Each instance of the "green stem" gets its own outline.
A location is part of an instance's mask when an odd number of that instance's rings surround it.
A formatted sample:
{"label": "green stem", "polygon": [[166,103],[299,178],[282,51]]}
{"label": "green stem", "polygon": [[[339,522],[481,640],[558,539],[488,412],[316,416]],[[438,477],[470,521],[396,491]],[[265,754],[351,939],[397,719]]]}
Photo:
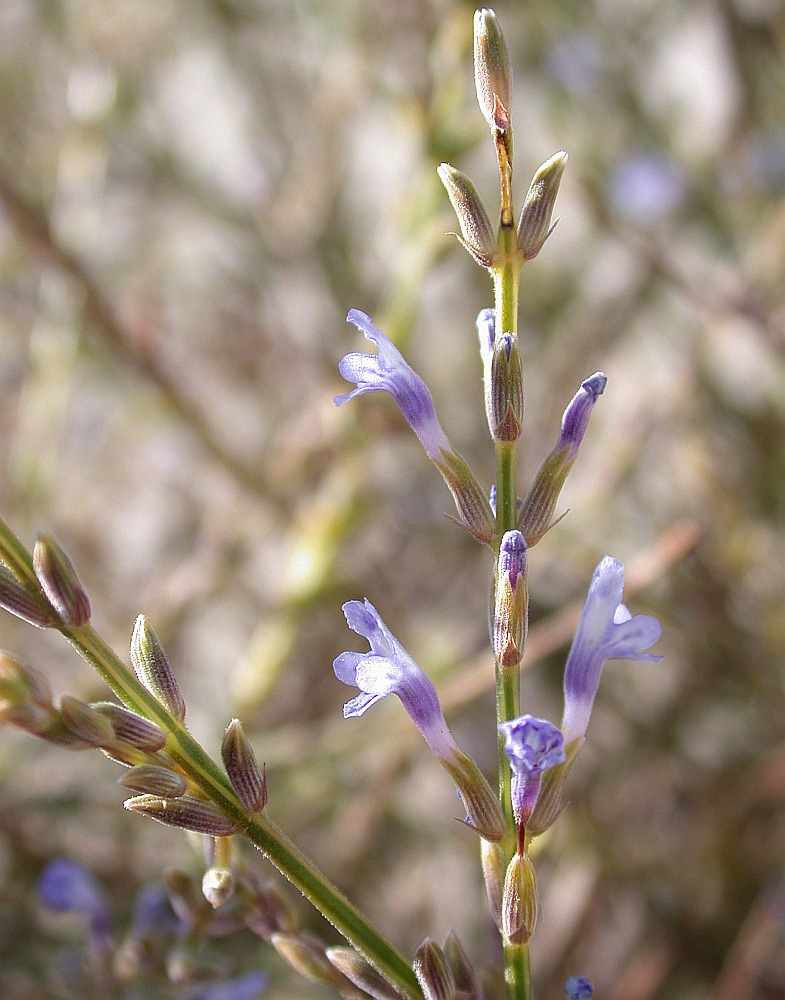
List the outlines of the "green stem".
{"label": "green stem", "polygon": [[505,963],[505,979],[508,989],[508,996],[517,1000],[532,1000],[532,995],[529,944],[518,945],[507,942],[504,947]]}
{"label": "green stem", "polygon": [[[408,1000],[422,1000],[422,993],[412,968],[406,960],[263,813],[249,814],[235,794],[227,777],[181,723],[167,712],[163,705],[151,694],[90,625],[76,628],[61,624],[59,629],[81,656],[92,665],[120,700],[130,709],[158,724],[167,734],[166,752],[207,799],[213,802],[237,827],[309,900],[394,988]],[[33,575],[31,556],[0,518],[0,557],[25,584],[34,585],[39,595],[40,591]]]}

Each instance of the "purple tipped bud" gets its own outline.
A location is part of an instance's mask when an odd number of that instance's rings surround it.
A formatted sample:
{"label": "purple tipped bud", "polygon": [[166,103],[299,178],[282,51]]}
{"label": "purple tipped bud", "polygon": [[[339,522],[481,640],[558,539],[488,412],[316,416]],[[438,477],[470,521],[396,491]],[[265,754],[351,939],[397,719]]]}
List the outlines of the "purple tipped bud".
{"label": "purple tipped bud", "polygon": [[205,872],[202,881],[202,893],[211,906],[216,909],[228,901],[234,895],[235,882],[232,872],[228,869],[212,867]]}
{"label": "purple tipped bud", "polygon": [[109,720],[114,731],[115,738],[133,747],[151,753],[155,753],[166,745],[166,735],[157,725],[121,706],[110,702],[99,702],[90,704],[92,709]]}
{"label": "purple tipped bud", "polygon": [[492,630],[494,653],[497,662],[504,666],[514,666],[520,663],[524,653],[528,624],[528,590],[526,580],[527,558],[527,546],[522,534],[516,530],[505,532],[501,542],[497,568],[496,597]]}
{"label": "purple tipped bud", "polygon": [[525,261],[531,260],[537,255],[555,226],[551,221],[554,206],[560,183],[568,159],[567,152],[558,152],[539,168],[535,175],[526,198],[518,226],[518,248]]}
{"label": "purple tipped bud", "polygon": [[555,448],[542,465],[520,511],[518,525],[531,547],[543,537],[551,525],[556,504],[569,472],[576,458],[586,431],[591,413],[597,400],[605,388],[608,379],[602,372],[598,372],[582,382],[580,388],[564,412],[559,439]]}
{"label": "purple tipped bud", "polygon": [[266,777],[260,769],[252,748],[238,719],[234,719],[227,728],[222,745],[222,759],[233,788],[245,807],[252,812],[261,811],[265,806],[267,799]]}
{"label": "purple tipped bud", "polygon": [[535,872],[528,855],[514,854],[506,873],[503,894],[502,930],[506,938],[512,943],[521,944],[529,941],[535,929],[539,907]]}
{"label": "purple tipped bud", "polygon": [[594,991],[592,983],[584,977],[579,976],[577,977],[570,977],[564,984],[563,991],[570,1000],[589,1000],[593,997]]}
{"label": "purple tipped bud", "polygon": [[187,791],[187,782],[183,775],[168,768],[159,765],[145,764],[130,768],[117,782],[129,790],[170,799],[178,798]]}
{"label": "purple tipped bud", "polygon": [[498,246],[488,213],[475,186],[469,177],[447,163],[442,163],[438,168],[438,173],[445,187],[460,224],[463,244],[478,264],[487,268],[492,265],[498,253]]}
{"label": "purple tipped bud", "polygon": [[414,971],[426,1000],[454,1000],[456,992],[456,987],[453,975],[442,949],[431,938],[426,938],[416,951],[413,964]]}
{"label": "purple tipped bud", "polygon": [[234,823],[220,812],[213,803],[187,795],[174,799],[167,799],[146,793],[124,801],[124,806],[127,810],[145,815],[164,824],[212,836],[228,836],[236,832]]}
{"label": "purple tipped bud", "polygon": [[131,659],[138,678],[177,720],[182,721],[185,717],[186,707],[180,688],[170,664],[167,654],[144,615],[138,615],[131,642]]}
{"label": "purple tipped bud", "polygon": [[574,459],[577,454],[586,431],[591,413],[599,397],[604,391],[607,384],[607,378],[603,372],[596,372],[584,381],[563,415],[561,430],[557,450],[569,449],[568,460]]}
{"label": "purple tipped bud", "polygon": [[475,81],[478,101],[482,114],[492,129],[505,130],[509,128],[512,97],[512,66],[506,42],[494,12],[489,9],[479,9],[474,14],[474,51]]}
{"label": "purple tipped bud", "polygon": [[43,628],[53,627],[55,620],[51,608],[45,606],[43,598],[37,599],[28,592],[6,566],[0,564],[0,607],[19,618],[36,627]]}
{"label": "purple tipped bud", "polygon": [[89,621],[91,612],[89,600],[69,558],[51,534],[47,532],[42,532],[38,535],[33,554],[33,566],[35,574],[47,598],[55,611],[64,622],[73,627],[82,627]]}
{"label": "purple tipped bud", "polygon": [[353,948],[345,947],[327,948],[326,957],[337,970],[366,995],[378,1000],[401,1000],[401,995],[357,952]]}
{"label": "purple tipped bud", "polygon": [[490,413],[490,426],[492,438],[501,441],[516,441],[520,436],[522,430],[524,410],[523,368],[517,338],[509,334],[503,334],[495,344],[491,364],[489,388],[491,397],[485,405]]}

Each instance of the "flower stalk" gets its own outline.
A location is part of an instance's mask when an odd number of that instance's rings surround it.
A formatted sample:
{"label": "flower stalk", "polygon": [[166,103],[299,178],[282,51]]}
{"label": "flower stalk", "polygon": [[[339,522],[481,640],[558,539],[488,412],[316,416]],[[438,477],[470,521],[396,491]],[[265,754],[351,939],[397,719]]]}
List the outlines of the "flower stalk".
{"label": "flower stalk", "polygon": [[[246,836],[402,996],[410,1000],[422,1000],[421,990],[410,964],[326,878],[264,813],[250,813],[234,791],[227,777],[176,717],[145,687],[104,641],[90,624],[75,626],[60,621],[53,624],[96,671],[127,708],[158,726],[166,735],[166,752],[203,799],[212,804],[236,831]],[[4,521],[0,518],[0,558],[11,570],[22,585],[36,593],[37,584],[31,556]]]}

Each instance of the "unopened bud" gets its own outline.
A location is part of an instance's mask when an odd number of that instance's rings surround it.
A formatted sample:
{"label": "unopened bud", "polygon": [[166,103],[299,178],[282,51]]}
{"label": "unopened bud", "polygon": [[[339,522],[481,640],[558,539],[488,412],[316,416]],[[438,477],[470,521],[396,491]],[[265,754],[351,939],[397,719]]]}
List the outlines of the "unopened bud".
{"label": "unopened bud", "polygon": [[178,798],[187,791],[187,782],[184,776],[164,766],[149,764],[143,764],[130,768],[117,782],[130,790],[162,797],[168,799]]}
{"label": "unopened bud", "polygon": [[481,860],[483,875],[489,907],[493,919],[500,930],[502,925],[502,902],[504,878],[504,851],[498,843],[481,840]]}
{"label": "unopened bud", "polygon": [[184,719],[186,710],[185,703],[178,683],[170,664],[167,654],[144,615],[138,615],[131,642],[131,659],[138,677],[158,700],[162,703],[173,716],[180,721]]}
{"label": "unopened bud", "polygon": [[537,920],[539,907],[535,872],[528,855],[514,854],[506,873],[503,893],[502,930],[505,936],[511,943],[520,944],[528,942],[533,934]]}
{"label": "unopened bud", "polygon": [[186,795],[172,800],[149,794],[143,794],[124,801],[124,807],[130,811],[142,814],[164,824],[212,836],[228,836],[236,832],[234,823],[229,819],[211,802]]}
{"label": "unopened bud", "polygon": [[234,719],[227,728],[221,748],[223,763],[234,790],[247,809],[252,812],[261,811],[265,806],[267,799],[266,775],[259,768],[255,755],[238,719]]}
{"label": "unopened bud", "polygon": [[89,621],[91,611],[89,599],[68,556],[49,532],[40,532],[35,544],[33,556],[33,566],[35,574],[48,600],[60,618],[70,626],[81,627]]}
{"label": "unopened bud", "polygon": [[18,704],[28,702],[45,707],[51,706],[52,700],[51,690],[45,676],[38,671],[22,664],[7,652],[0,652],[0,703]]}
{"label": "unopened bud", "polygon": [[476,974],[465,950],[455,933],[451,931],[445,942],[444,952],[454,977],[456,988],[456,993],[466,1000],[483,1000],[483,995]]}
{"label": "unopened bud", "polygon": [[357,952],[353,948],[345,947],[334,947],[326,949],[326,956],[333,966],[352,983],[366,994],[376,1000],[401,1000],[401,995]]}
{"label": "unopened bud", "polygon": [[590,416],[599,397],[604,391],[608,379],[601,371],[582,381],[580,388],[564,412],[559,438],[555,448],[543,463],[521,508],[518,519],[518,525],[530,547],[537,543],[552,526],[555,507],[569,472],[576,459],[588,425]]}
{"label": "unopened bud", "polygon": [[494,654],[497,662],[503,666],[515,666],[523,659],[528,625],[527,543],[519,530],[505,532],[501,542],[496,574],[496,596],[492,632]]}
{"label": "unopened bud", "polygon": [[518,248],[525,262],[536,257],[557,223],[551,224],[553,210],[561,179],[568,160],[567,152],[559,152],[549,159],[537,170],[524,203],[519,223],[517,236]]}
{"label": "unopened bud", "polygon": [[112,743],[114,739],[114,732],[110,721],[95,711],[88,705],[69,695],[63,695],[60,702],[60,715],[65,726],[74,735],[87,744],[100,747]]}
{"label": "unopened bud", "polygon": [[325,947],[321,942],[309,935],[303,934],[285,934],[277,933],[270,936],[271,943],[288,964],[308,980],[336,987],[340,990],[344,983],[344,977],[327,959]]}
{"label": "unopened bud", "polygon": [[494,347],[491,363],[489,384],[485,385],[490,397],[487,406],[489,411],[491,436],[496,440],[505,441],[516,441],[520,436],[523,423],[524,407],[523,368],[517,338],[509,334],[503,334]]}
{"label": "unopened bud", "polygon": [[43,598],[36,600],[22,585],[7,567],[0,563],[0,607],[28,623],[40,628],[52,627],[54,623],[54,617],[51,610],[44,606]]}
{"label": "unopened bud", "polygon": [[231,870],[216,867],[206,870],[202,880],[202,893],[209,903],[215,909],[227,902],[233,896],[235,884]]}
{"label": "unopened bud", "polygon": [[475,762],[468,754],[456,747],[451,757],[440,757],[440,761],[455,782],[467,813],[467,823],[485,839],[498,842],[505,833],[505,821],[497,795],[493,790]]}
{"label": "unopened bud", "polygon": [[488,498],[465,460],[455,452],[442,451],[440,460],[434,459],[434,463],[441,474],[455,501],[460,517],[454,520],[463,527],[477,540],[486,544],[491,544],[495,530],[495,519]]}
{"label": "unopened bud", "polygon": [[478,102],[483,115],[491,128],[503,131],[509,128],[512,96],[512,67],[507,45],[493,9],[479,9],[474,14],[474,58],[475,80]]}
{"label": "unopened bud", "polygon": [[453,975],[442,949],[431,938],[426,938],[416,951],[413,966],[418,981],[427,1000],[453,1000],[456,992],[456,987]]}
{"label": "unopened bud", "polygon": [[91,708],[108,719],[113,727],[115,738],[128,744],[133,747],[150,753],[154,753],[163,748],[166,742],[166,735],[157,725],[121,706],[110,702],[91,703]]}
{"label": "unopened bud", "polygon": [[438,166],[438,173],[445,187],[459,222],[461,230],[461,241],[477,263],[486,268],[491,266],[498,252],[498,246],[489,215],[475,186],[469,177],[446,162]]}

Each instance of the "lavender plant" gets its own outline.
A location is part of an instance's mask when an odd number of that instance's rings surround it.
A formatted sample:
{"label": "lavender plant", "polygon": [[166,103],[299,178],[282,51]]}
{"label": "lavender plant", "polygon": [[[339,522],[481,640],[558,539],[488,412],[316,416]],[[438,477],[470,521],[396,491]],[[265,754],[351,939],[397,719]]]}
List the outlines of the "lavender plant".
{"label": "lavender plant", "polygon": [[[487,491],[445,435],[427,386],[367,315],[353,308],[347,317],[376,348],[376,354],[350,353],[339,363],[342,376],[355,387],[334,399],[339,406],[360,395],[381,390],[391,395],[455,498],[456,522],[490,551],[493,569],[489,628],[496,680],[497,786],[493,788],[471,756],[459,746],[446,724],[435,688],[367,599],[349,601],[342,607],[349,627],[368,642],[368,652],[341,652],[332,665],[338,680],[360,691],[344,705],[344,717],[360,717],[381,698],[394,693],[459,791],[470,832],[477,835],[490,912],[499,930],[504,950],[504,978],[510,1000],[532,998],[529,946],[539,916],[537,877],[530,850],[533,839],[548,830],[560,814],[564,785],[584,741],[604,662],[613,659],[659,660],[649,650],[661,633],[655,618],[631,614],[623,604],[624,572],[621,562],[606,556],[596,569],[564,671],[564,712],[560,727],[522,712],[520,684],[528,625],[527,567],[530,549],[558,522],[557,503],[607,379],[600,371],[585,379],[565,410],[557,440],[523,499],[519,499],[515,458],[524,423],[523,369],[517,329],[519,271],[538,255],[554,228],[553,209],[568,155],[559,151],[536,171],[516,226],[513,199],[512,69],[504,37],[493,12],[483,8],[474,18],[475,75],[478,103],[491,131],[500,177],[500,223],[496,230],[472,180],[445,163],[438,170],[458,218],[461,243],[493,279],[494,305],[477,316],[487,421],[496,459],[496,481]],[[124,804],[133,812],[204,837],[208,860],[197,904],[192,887],[170,879],[170,895],[191,918],[203,903],[226,917],[228,927],[250,926],[308,979],[330,986],[346,998],[478,1000],[483,996],[471,962],[454,934],[441,947],[427,936],[410,963],[318,870],[269,817],[267,779],[238,720],[229,723],[221,749],[222,768],[193,738],[186,725],[186,701],[168,657],[146,616],[140,614],[132,633],[129,669],[92,627],[90,602],[68,557],[50,533],[40,533],[32,553],[0,521],[0,605],[36,627],[58,630],[99,673],[119,701],[88,704],[66,694],[55,704],[45,678],[7,653],[0,658],[0,718],[38,737],[69,749],[97,748],[127,768],[120,782],[134,794]],[[249,839],[341,933],[348,947],[332,948],[303,931],[275,893],[238,867],[231,848],[234,836]],[[89,920],[91,940],[106,952],[110,921],[102,894],[81,872],[64,865],[42,879],[41,895],[53,908],[81,911]],[[260,977],[238,980],[220,996],[255,996],[265,985]],[[591,982],[578,975],[565,983],[566,995],[584,1000],[592,994]]]}

